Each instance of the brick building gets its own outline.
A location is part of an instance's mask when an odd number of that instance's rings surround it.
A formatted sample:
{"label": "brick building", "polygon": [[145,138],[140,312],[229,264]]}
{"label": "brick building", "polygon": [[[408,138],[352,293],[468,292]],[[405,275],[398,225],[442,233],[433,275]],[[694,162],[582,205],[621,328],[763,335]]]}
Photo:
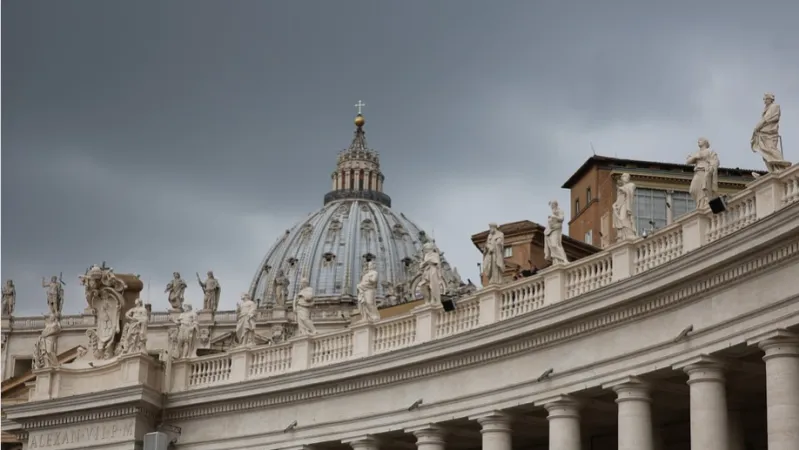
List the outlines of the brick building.
{"label": "brick building", "polygon": [[[612,205],[616,197],[616,183],[619,176],[625,172],[630,174],[632,182],[636,184],[635,205],[634,213],[639,234],[667,226],[675,219],[695,208],[694,202],[688,192],[693,175],[693,166],[682,164],[621,159],[595,155],[591,157],[561,186],[570,190],[570,217],[568,223],[568,234],[572,238],[602,248],[606,247],[615,241],[615,234],[612,224]],[[752,170],[719,168],[719,190],[722,195],[738,192],[753,180]]]}

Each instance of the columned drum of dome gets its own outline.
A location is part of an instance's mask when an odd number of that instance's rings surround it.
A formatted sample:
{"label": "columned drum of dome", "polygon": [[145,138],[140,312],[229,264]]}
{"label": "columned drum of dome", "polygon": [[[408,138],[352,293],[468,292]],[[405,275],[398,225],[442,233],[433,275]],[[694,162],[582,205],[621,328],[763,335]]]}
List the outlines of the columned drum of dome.
{"label": "columned drum of dome", "polygon": [[[285,232],[270,249],[258,269],[248,292],[261,305],[274,303],[276,279],[281,272],[289,279],[288,300],[293,299],[302,278],[307,276],[318,300],[332,302],[354,302],[357,297],[357,289],[366,261],[375,260],[380,279],[377,295],[383,305],[400,303],[414,299],[416,293],[411,291],[411,283],[416,273],[422,245],[427,238],[426,234],[403,214],[391,211],[391,198],[383,192],[384,175],[381,171],[378,153],[367,146],[364,129],[365,119],[360,113],[355,120],[356,129],[351,145],[338,155],[336,169],[331,176],[333,189],[324,196],[324,206]],[[444,261],[445,278],[449,279],[460,276]]]}

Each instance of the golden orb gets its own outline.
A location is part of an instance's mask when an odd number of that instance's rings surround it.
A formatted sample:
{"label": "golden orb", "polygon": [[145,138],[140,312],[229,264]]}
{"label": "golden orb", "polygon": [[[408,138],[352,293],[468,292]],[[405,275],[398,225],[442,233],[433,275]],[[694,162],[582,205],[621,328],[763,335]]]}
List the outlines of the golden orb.
{"label": "golden orb", "polygon": [[358,127],[362,127],[365,123],[365,118],[360,114],[358,114],[354,120],[355,125]]}

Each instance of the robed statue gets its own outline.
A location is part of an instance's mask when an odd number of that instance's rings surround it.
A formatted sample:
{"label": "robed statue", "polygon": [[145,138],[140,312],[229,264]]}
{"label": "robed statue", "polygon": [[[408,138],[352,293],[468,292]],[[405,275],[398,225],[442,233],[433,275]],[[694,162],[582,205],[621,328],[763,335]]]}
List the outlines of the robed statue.
{"label": "robed statue", "polygon": [[633,239],[637,236],[633,212],[635,189],[635,184],[631,182],[629,173],[623,173],[617,182],[616,199],[612,206],[613,216],[613,225],[616,232],[616,237],[617,241]]}
{"label": "robed statue", "polygon": [[565,217],[563,210],[559,208],[558,202],[553,200],[549,202],[552,213],[548,218],[547,225],[544,232],[544,256],[546,261],[551,261],[553,265],[568,263],[568,259],[562,244],[562,230]]}
{"label": "robed statue", "polygon": [[204,283],[197,272],[196,274],[198,282],[204,294],[203,307],[204,310],[216,311],[218,307],[221,293],[221,287],[218,279],[215,278],[212,271],[207,271],[207,278]]}
{"label": "robed statue", "polygon": [[446,292],[446,281],[444,277],[440,252],[434,241],[428,240],[422,247],[422,260],[420,268],[421,274],[421,280],[418,286],[427,303],[432,304],[440,304],[442,299],[442,294]]}
{"label": "robed statue", "polygon": [[121,354],[146,353],[147,334],[151,311],[145,306],[140,298],[135,298],[134,307],[128,310],[125,315],[125,324],[122,331],[122,336],[117,347],[117,354]]}
{"label": "robed statue", "polygon": [[280,269],[277,274],[273,282],[275,299],[275,306],[281,307],[285,307],[288,296],[288,287],[290,283],[288,277],[286,277],[283,269]]}
{"label": "robed statue", "polygon": [[694,200],[697,209],[707,208],[711,199],[718,196],[718,170],[720,165],[720,161],[716,152],[710,149],[709,141],[705,138],[699,138],[698,143],[698,150],[690,155],[686,160],[686,164],[694,165],[694,173],[692,181],[689,188],[689,192]]}
{"label": "robed statue", "polygon": [[181,277],[180,272],[173,272],[173,279],[168,283],[164,292],[168,294],[168,300],[171,306],[174,311],[181,311],[184,301],[184,295],[187,284]]}
{"label": "robed statue", "polygon": [[482,267],[483,273],[488,284],[501,284],[503,280],[503,273],[505,268],[504,255],[504,233],[500,231],[496,222],[489,224],[489,232],[485,246]]}
{"label": "robed statue", "polygon": [[357,286],[358,300],[358,309],[362,321],[373,322],[380,320],[380,314],[376,302],[376,295],[378,284],[378,280],[379,276],[374,261],[368,261],[360,281]]}
{"label": "robed statue", "polygon": [[45,326],[40,336],[35,343],[32,363],[34,369],[38,369],[51,367],[55,367],[59,365],[57,349],[57,338],[61,331],[60,316],[57,314],[49,314],[45,320]]}
{"label": "robed statue", "polygon": [[786,168],[792,166],[790,162],[784,160],[781,137],[779,134],[779,125],[781,114],[781,110],[779,105],[775,103],[775,97],[773,93],[766,93],[763,98],[764,104],[764,109],[762,113],[761,118],[755,126],[751,139],[751,148],[753,152],[760,153],[764,161],[769,172],[778,172]]}
{"label": "robed statue", "polygon": [[241,301],[238,303],[236,311],[237,315],[236,336],[236,343],[240,346],[253,345],[255,341],[256,314],[257,306],[250,296],[246,293],[241,295]]}
{"label": "robed statue", "polygon": [[2,288],[2,316],[12,316],[15,308],[16,298],[16,292],[15,287],[13,281],[9,279],[5,283]]}
{"label": "robed statue", "polygon": [[316,334],[316,329],[312,319],[311,313],[314,302],[314,292],[307,277],[303,277],[300,283],[300,291],[296,294],[293,305],[298,328],[298,335],[309,335]]}

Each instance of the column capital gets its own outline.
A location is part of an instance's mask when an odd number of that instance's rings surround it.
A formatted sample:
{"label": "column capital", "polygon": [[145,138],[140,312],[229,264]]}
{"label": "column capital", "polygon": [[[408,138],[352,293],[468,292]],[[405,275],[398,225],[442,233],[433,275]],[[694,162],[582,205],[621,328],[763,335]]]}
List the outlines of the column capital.
{"label": "column capital", "polygon": [[703,381],[714,381],[721,382],[725,381],[724,372],[728,365],[721,359],[706,355],[700,355],[673,365],[671,369],[678,370],[683,370],[689,377],[688,384]]}
{"label": "column capital", "polygon": [[799,335],[783,329],[777,329],[756,336],[746,341],[748,345],[756,345],[765,352],[764,360],[779,357],[799,357]]}
{"label": "column capital", "polygon": [[445,443],[444,437],[446,434],[446,430],[441,426],[434,424],[428,424],[420,426],[407,428],[406,427],[405,432],[413,434],[417,439],[417,444],[439,444],[444,445]]}
{"label": "column capital", "polygon": [[570,417],[579,418],[579,410],[582,404],[576,399],[568,395],[558,395],[553,397],[547,398],[534,403],[537,406],[543,406],[549,413],[547,418],[551,420],[555,418]]}
{"label": "column capital", "polygon": [[602,389],[611,389],[617,394],[616,403],[620,403],[624,401],[642,401],[651,402],[650,392],[651,388],[650,384],[634,376],[628,376],[602,385]]}
{"label": "column capital", "polygon": [[376,449],[379,445],[380,441],[375,437],[371,435],[365,435],[356,437],[342,440],[341,443],[350,445],[353,449],[357,450],[366,449]]}
{"label": "column capital", "polygon": [[489,412],[469,417],[469,420],[477,421],[482,426],[481,433],[499,431],[512,431],[510,426],[512,418],[509,414],[499,411],[491,411]]}

